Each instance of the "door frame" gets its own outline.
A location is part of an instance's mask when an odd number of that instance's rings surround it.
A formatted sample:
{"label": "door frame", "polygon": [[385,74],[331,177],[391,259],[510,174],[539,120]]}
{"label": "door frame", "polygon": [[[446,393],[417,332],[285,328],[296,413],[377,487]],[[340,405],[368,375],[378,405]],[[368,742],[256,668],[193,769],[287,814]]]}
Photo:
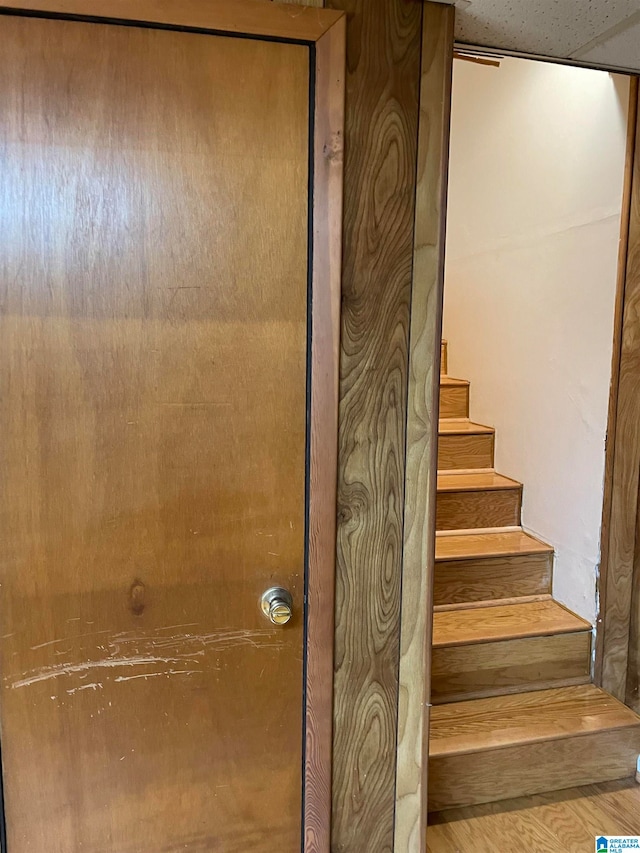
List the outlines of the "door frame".
{"label": "door frame", "polygon": [[[544,56],[456,41],[455,48],[488,58],[506,56],[624,74],[630,77],[627,138],[613,334],[611,376],[607,428],[598,590],[599,607],[596,621],[593,681],[640,714],[640,392],[640,357],[637,353],[640,334],[640,120],[639,100],[640,75],[625,69],[558,57]],[[437,364],[440,350],[435,342],[431,357]]]}
{"label": "door frame", "polygon": [[[465,50],[486,58],[506,56],[610,72],[630,76],[629,107],[614,322],[611,379],[607,431],[598,592],[599,600],[595,637],[594,682],[640,714],[640,74],[619,68],[455,41],[454,50]],[[431,225],[430,240],[420,240],[421,229],[416,208],[415,261],[421,251],[430,250],[431,286],[414,278],[412,301],[411,367],[407,433],[407,470],[405,510],[405,575],[409,573],[416,592],[420,582],[430,596],[433,584],[434,526],[429,515],[435,498],[429,475],[435,480],[437,465],[433,456],[437,433],[441,319],[444,289],[437,264],[442,260],[438,237],[443,235],[447,223],[440,222],[441,233],[436,230],[437,218]],[[436,102],[445,110],[450,108],[450,88],[439,102],[443,80],[433,68],[423,40],[423,81],[432,85],[423,89],[420,118],[426,129],[437,122]],[[419,532],[430,544],[422,558],[423,577],[419,580],[420,538],[411,533],[412,516],[419,518]],[[447,175],[445,170],[443,195],[439,195],[437,181],[433,181],[434,199],[441,199],[439,209],[433,201],[432,217],[438,211],[445,220]],[[421,398],[426,389],[427,394],[432,393],[431,417],[436,425],[429,436],[429,410]],[[429,326],[421,321],[428,299],[433,299]],[[430,684],[427,676],[424,719],[428,720]],[[420,628],[430,641],[431,608],[427,620]],[[414,508],[419,496],[425,504],[419,515]],[[425,484],[418,490],[411,479],[422,477]],[[432,452],[431,468],[427,471],[424,460]],[[410,607],[410,595],[403,596],[403,608]],[[422,227],[426,229],[428,218],[424,211]],[[423,768],[423,784],[426,788],[427,776]],[[447,170],[446,157],[440,168]],[[424,806],[425,827],[428,812]],[[421,338],[427,335],[428,347]],[[428,755],[428,740],[423,754]],[[400,806],[400,791],[395,802]]]}
{"label": "door frame", "polygon": [[626,153],[614,325],[611,382],[607,431],[599,587],[600,608],[597,623],[595,669],[595,682],[636,711],[640,711],[640,551],[640,397],[638,385],[640,381],[640,358],[638,344],[640,337],[640,315],[638,309],[640,294],[640,139],[638,103],[639,77],[631,76]]}
{"label": "door frame", "polygon": [[308,327],[310,346],[307,387],[308,421],[306,492],[306,539],[303,702],[302,853],[329,853],[331,830],[331,785],[333,718],[333,674],[337,458],[342,240],[342,206],[346,29],[345,12],[288,5],[258,0],[119,0],[17,0],[10,5],[0,4],[0,15],[59,18],[272,40],[308,45],[310,54],[309,223],[309,306]]}

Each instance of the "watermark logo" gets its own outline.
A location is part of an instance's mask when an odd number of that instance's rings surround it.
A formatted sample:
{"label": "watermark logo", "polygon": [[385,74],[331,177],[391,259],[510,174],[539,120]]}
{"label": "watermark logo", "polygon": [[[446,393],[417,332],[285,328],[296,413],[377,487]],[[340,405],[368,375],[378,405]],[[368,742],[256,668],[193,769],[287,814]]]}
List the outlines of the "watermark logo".
{"label": "watermark logo", "polygon": [[640,851],[640,836],[602,836],[595,839],[595,853],[619,853],[619,851],[626,851],[633,850]]}

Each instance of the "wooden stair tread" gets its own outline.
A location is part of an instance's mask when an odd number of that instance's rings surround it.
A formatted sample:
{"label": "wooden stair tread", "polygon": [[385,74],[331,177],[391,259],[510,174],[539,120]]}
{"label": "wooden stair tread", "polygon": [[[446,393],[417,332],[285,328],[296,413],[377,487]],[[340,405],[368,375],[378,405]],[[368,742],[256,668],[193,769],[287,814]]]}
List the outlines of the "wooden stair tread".
{"label": "wooden stair tread", "polygon": [[447,419],[439,419],[439,435],[472,435],[495,434],[495,428],[474,422],[468,419]]}
{"label": "wooden stair tread", "polygon": [[468,608],[439,611],[434,612],[433,639],[433,648],[457,646],[529,637],[549,636],[558,634],[591,631],[592,627],[587,621],[575,615],[550,598],[548,599],[492,606],[480,606]]}
{"label": "wooden stair tread", "polygon": [[552,740],[629,727],[640,727],[640,717],[594,684],[582,685],[458,702],[433,707],[431,712],[430,753],[431,758],[474,753],[489,749],[502,748],[548,740]]}
{"label": "wooden stair tread", "polygon": [[436,561],[462,560],[475,558],[526,555],[544,553],[553,553],[552,547],[522,530],[498,532],[440,535],[436,537],[436,546],[435,557]]}
{"label": "wooden stair tread", "polygon": [[440,386],[462,387],[470,386],[470,381],[449,376],[445,374],[440,374]]}
{"label": "wooden stair tread", "polygon": [[512,479],[492,471],[478,470],[478,471],[459,473],[454,472],[438,473],[437,478],[437,488],[438,492],[459,491],[497,490],[506,489],[521,488],[522,484]]}

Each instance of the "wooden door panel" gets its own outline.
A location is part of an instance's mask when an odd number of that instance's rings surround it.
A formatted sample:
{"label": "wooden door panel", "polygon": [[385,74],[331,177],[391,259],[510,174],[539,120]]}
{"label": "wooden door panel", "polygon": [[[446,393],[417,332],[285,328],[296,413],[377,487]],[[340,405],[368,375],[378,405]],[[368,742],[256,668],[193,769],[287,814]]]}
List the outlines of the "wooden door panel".
{"label": "wooden door panel", "polygon": [[[1,721],[9,850],[118,853],[219,850],[223,853],[294,851],[300,847],[307,334],[307,228],[309,49],[300,45],[92,23],[5,17],[0,19],[0,520]],[[297,616],[284,630],[272,627],[257,609],[261,591],[278,582],[292,590]]]}

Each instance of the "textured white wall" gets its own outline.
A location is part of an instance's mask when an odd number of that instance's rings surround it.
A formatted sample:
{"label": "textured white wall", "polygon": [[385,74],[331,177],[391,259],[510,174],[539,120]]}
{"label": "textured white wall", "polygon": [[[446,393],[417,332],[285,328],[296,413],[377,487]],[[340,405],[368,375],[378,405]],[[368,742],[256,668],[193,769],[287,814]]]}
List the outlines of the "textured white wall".
{"label": "textured white wall", "polygon": [[445,295],[444,335],[449,341],[450,375],[471,379],[471,419],[496,426],[496,470],[524,482],[523,526],[555,546],[554,596],[592,622],[596,613],[596,575],[599,559],[605,438],[610,377],[614,303],[625,148],[628,80],[608,73],[507,58],[498,69],[456,60],[454,74]]}

